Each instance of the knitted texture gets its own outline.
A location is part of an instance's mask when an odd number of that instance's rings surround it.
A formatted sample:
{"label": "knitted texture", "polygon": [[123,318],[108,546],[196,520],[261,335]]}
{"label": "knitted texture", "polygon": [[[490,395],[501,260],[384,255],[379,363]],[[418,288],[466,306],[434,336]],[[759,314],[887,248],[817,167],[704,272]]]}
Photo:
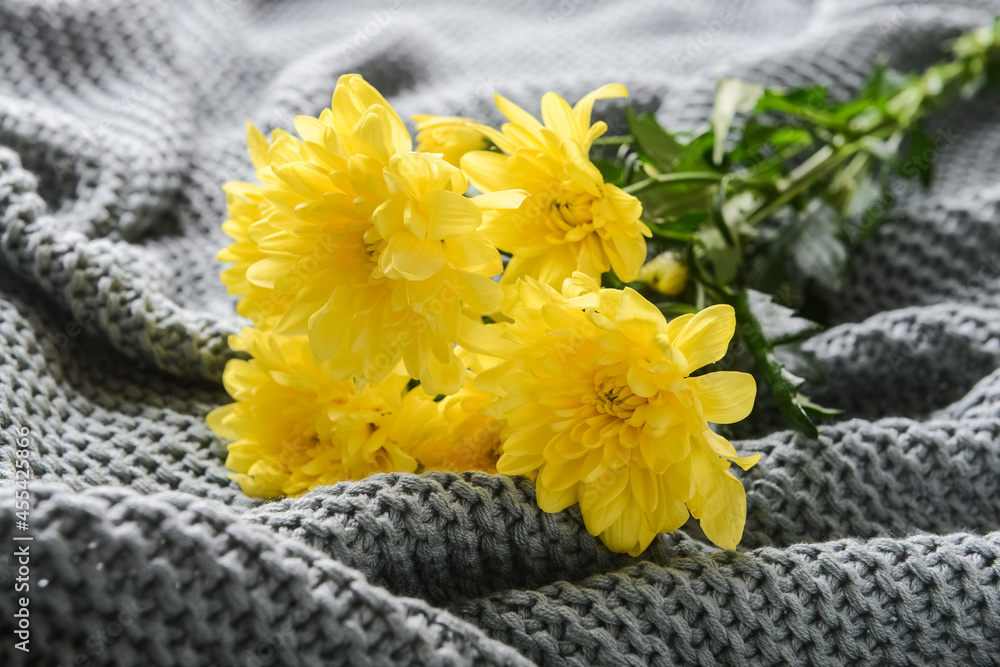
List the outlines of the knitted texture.
{"label": "knitted texture", "polygon": [[[253,178],[243,133],[247,118],[266,131],[327,107],[338,75],[357,71],[383,92],[405,118],[414,113],[458,114],[500,120],[490,98],[495,90],[531,109],[548,89],[572,100],[610,80],[628,85],[633,103],[675,128],[704,124],[717,77],[734,76],[770,85],[826,84],[837,99],[858,91],[881,53],[902,70],[923,68],[945,55],[944,41],[1000,13],[1000,1],[890,3],[871,0],[587,3],[569,0],[498,4],[278,1],[1,0],[0,5],[0,534],[0,662],[4,665],[343,665],[1000,664],[1000,133],[1000,91],[993,89],[936,115],[927,129],[939,142],[933,186],[897,182],[885,227],[855,252],[853,278],[827,301],[834,326],[805,345],[827,378],[807,393],[846,412],[812,441],[782,429],[764,399],[756,423],[738,427],[737,450],[764,454],[759,464],[740,476],[747,488],[747,527],[739,552],[721,552],[707,541],[694,523],[655,541],[638,559],[611,553],[585,531],[577,507],[552,515],[538,510],[529,480],[481,474],[381,475],[266,504],[251,502],[227,476],[224,444],[204,423],[206,413],[229,400],[218,381],[231,353],[225,339],[242,325],[218,278],[224,181]],[[18,527],[15,453],[24,440],[32,473],[28,530]],[[15,649],[18,598],[30,596],[30,654]],[[30,592],[15,592],[21,546],[30,545]],[[601,103],[596,113],[621,130],[621,104]]]}

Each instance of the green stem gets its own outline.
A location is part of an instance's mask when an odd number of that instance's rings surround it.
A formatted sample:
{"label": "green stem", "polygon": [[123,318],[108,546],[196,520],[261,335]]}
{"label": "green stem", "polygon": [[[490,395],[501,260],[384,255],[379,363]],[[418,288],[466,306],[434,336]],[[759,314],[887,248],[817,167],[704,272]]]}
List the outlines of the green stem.
{"label": "green stem", "polygon": [[653,176],[625,187],[623,190],[630,194],[635,194],[658,185],[671,184],[705,182],[720,182],[725,176],[725,174],[710,172],[677,172],[679,173],[664,174]]}
{"label": "green stem", "polygon": [[691,241],[694,237],[694,233],[690,232],[680,232],[668,229],[664,229],[661,225],[650,221],[645,221],[652,233],[653,237],[682,242],[686,242]]}
{"label": "green stem", "polygon": [[852,142],[834,147],[837,142],[836,136],[833,143],[824,146],[789,174],[783,185],[779,184],[779,195],[772,200],[763,202],[746,220],[749,225],[754,226],[775,213],[855,154],[864,149],[865,139],[881,139],[886,135],[891,136],[894,132],[901,131],[899,127],[886,127],[868,134]]}
{"label": "green stem", "polygon": [[757,175],[765,172],[775,167],[779,167],[783,165],[789,160],[807,149],[811,146],[806,144],[787,146],[774,155],[748,168],[745,168],[733,173],[734,179],[745,183],[752,184],[756,182],[766,183],[770,184],[770,181],[758,177]]}
{"label": "green stem", "polygon": [[595,146],[609,146],[630,145],[634,142],[634,138],[630,135],[622,135],[620,136],[611,136],[599,137],[593,140],[592,145]]}
{"label": "green stem", "polygon": [[727,301],[734,309],[739,329],[753,356],[759,371],[772,392],[780,411],[788,424],[810,438],[817,438],[819,434],[816,427],[798,404],[797,391],[782,377],[782,366],[775,356],[772,345],[767,341],[760,323],[750,308],[747,291],[728,294]]}
{"label": "green stem", "polygon": [[[828,175],[850,157],[864,148],[863,141],[867,139],[885,139],[911,130],[921,118],[958,96],[968,86],[980,80],[985,65],[1000,54],[1000,20],[992,26],[966,34],[956,41],[955,52],[958,58],[953,61],[932,66],[891,98],[886,106],[890,114],[875,125],[857,133],[847,132],[851,141],[846,144],[844,134],[834,135],[833,139],[790,173],[774,199],[762,202],[748,218],[748,222],[752,227],[779,210],[822,178]],[[819,117],[811,120],[820,125],[824,124]],[[843,144],[837,147],[838,138]]]}
{"label": "green stem", "polygon": [[835,152],[813,166],[810,171],[803,174],[796,180],[791,180],[776,198],[763,202],[747,219],[747,224],[753,227],[782,208],[845,160],[851,154],[844,154]]}

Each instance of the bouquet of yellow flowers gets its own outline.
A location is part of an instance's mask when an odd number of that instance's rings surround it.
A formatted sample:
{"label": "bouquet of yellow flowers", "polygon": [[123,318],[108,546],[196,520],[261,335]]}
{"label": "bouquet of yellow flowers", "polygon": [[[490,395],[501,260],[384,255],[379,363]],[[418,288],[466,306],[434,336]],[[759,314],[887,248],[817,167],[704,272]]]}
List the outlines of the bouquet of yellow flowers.
{"label": "bouquet of yellow flowers", "polygon": [[[907,77],[882,67],[856,100],[827,102],[823,89],[775,90],[723,79],[708,126],[687,134],[671,133],[649,115],[626,110],[629,134],[606,138],[607,124],[591,121],[595,103],[628,96],[621,84],[604,85],[571,105],[553,92],[541,99],[541,120],[498,94],[495,103],[508,121],[499,129],[462,117],[417,116],[417,150],[404,123],[386,100],[357,74],[341,76],[328,110],[294,119],[296,134],[274,129],[269,138],[248,125],[248,146],[258,182],[226,184],[229,215],[222,228],[234,240],[218,257],[231,265],[221,277],[251,325],[232,337],[230,346],[246,355],[229,363],[223,380],[234,402],[209,414],[211,428],[230,441],[227,463],[246,494],[265,498],[304,493],[316,487],[376,473],[475,469],[534,478],[538,507],[556,513],[578,502],[587,529],[613,550],[638,555],[658,533],[676,530],[693,516],[713,543],[732,550],[741,541],[747,498],[731,464],[748,470],[760,457],[737,453],[723,429],[751,415],[760,378],[791,427],[815,437],[814,420],[836,412],[809,401],[779,351],[821,328],[781,303],[816,304],[847,272],[850,245],[872,233],[892,175],[931,177],[932,140],[919,127],[923,116],[955,96],[969,95],[997,77],[1000,28],[997,24],[962,36],[954,45],[955,59]],[[726,353],[738,330],[743,354]]]}

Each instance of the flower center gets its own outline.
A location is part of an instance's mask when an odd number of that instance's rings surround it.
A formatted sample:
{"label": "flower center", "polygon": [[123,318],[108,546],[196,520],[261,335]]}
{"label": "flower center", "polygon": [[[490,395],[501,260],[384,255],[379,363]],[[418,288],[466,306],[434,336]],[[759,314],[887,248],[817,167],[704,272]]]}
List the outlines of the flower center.
{"label": "flower center", "polygon": [[361,247],[364,259],[362,260],[365,271],[370,271],[369,280],[376,280],[383,277],[380,265],[381,256],[387,245],[386,241],[373,228],[364,233],[361,243]]}
{"label": "flower center", "polygon": [[564,190],[552,199],[550,206],[550,211],[558,226],[575,228],[592,222],[591,206],[593,197],[585,193],[577,193]]}
{"label": "flower center", "polygon": [[307,456],[309,450],[318,447],[324,443],[317,434],[307,435],[304,434],[295,436],[284,441],[278,456],[279,462],[288,472],[302,465],[302,459]]}
{"label": "flower center", "polygon": [[615,376],[602,378],[598,375],[595,379],[595,391],[592,401],[595,408],[598,412],[625,420],[631,417],[635,409],[647,400],[642,397],[635,395],[629,387],[624,376]]}

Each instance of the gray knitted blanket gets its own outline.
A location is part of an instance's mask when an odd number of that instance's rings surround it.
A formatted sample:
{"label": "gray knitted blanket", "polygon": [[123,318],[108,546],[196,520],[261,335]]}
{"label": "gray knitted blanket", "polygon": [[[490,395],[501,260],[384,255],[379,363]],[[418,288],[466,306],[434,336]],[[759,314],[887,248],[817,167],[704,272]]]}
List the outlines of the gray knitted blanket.
{"label": "gray knitted blanket", "polygon": [[853,280],[829,300],[834,327],[808,343],[828,378],[808,393],[846,412],[813,442],[777,427],[745,433],[739,451],[763,453],[760,464],[741,476],[749,494],[746,532],[739,552],[721,552],[693,527],[659,537],[639,559],[611,553],[585,532],[576,508],[550,515],[537,510],[530,481],[483,474],[380,475],[279,502],[254,504],[226,477],[225,444],[204,425],[207,412],[228,400],[218,380],[230,353],[225,338],[240,325],[213,256],[224,244],[222,182],[253,177],[243,135],[247,118],[266,131],[327,106],[338,75],[357,71],[386,95],[401,113],[449,113],[496,119],[493,90],[535,110],[543,91],[555,90],[572,100],[610,80],[627,85],[634,103],[682,129],[706,122],[717,76],[733,76],[772,85],[826,84],[840,98],[859,89],[881,52],[898,68],[919,69],[944,56],[943,41],[1000,13],[1000,2],[893,2],[873,0],[642,2],[409,3],[234,0],[0,0],[0,620],[0,663],[7,665],[345,665],[1000,664],[1000,288],[1000,89],[937,115],[930,132],[940,139],[933,187],[900,182],[883,231],[857,251]]}

